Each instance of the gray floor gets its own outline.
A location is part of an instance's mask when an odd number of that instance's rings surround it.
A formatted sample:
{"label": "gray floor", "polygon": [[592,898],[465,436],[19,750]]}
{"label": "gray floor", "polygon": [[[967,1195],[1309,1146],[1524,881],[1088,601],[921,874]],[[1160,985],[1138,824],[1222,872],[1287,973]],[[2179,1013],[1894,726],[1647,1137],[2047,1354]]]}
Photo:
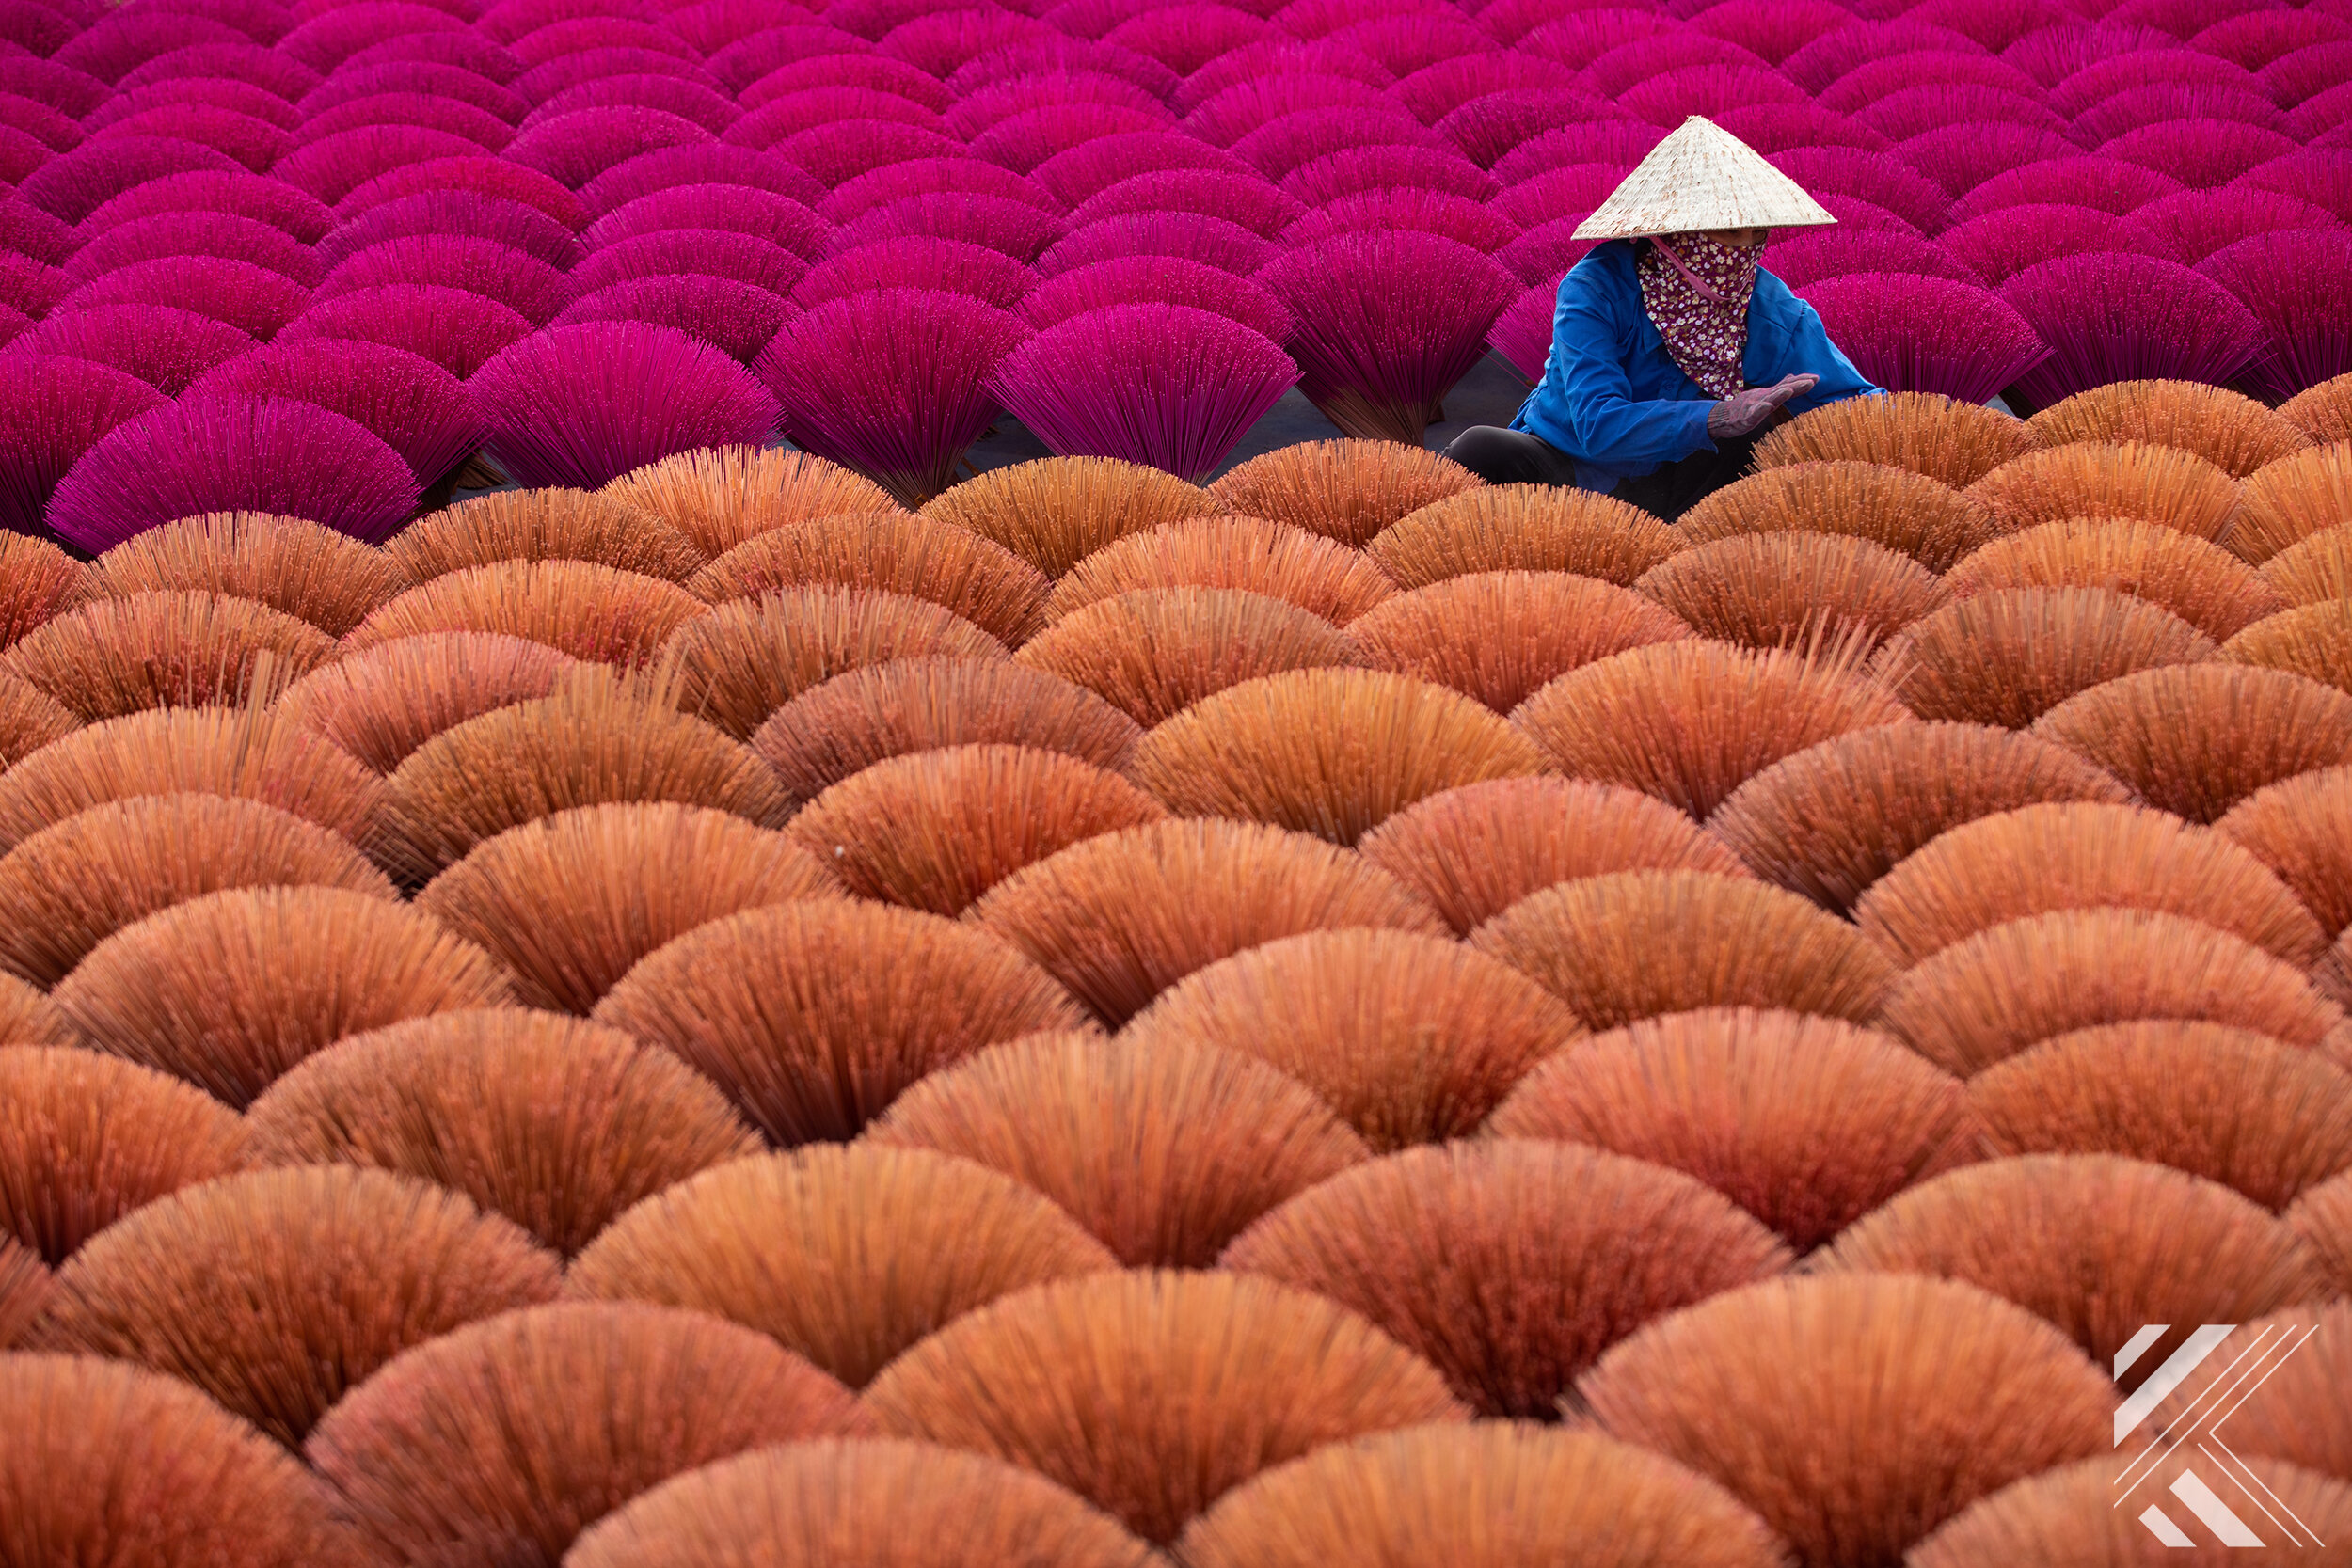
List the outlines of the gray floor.
{"label": "gray floor", "polygon": [[[1485,355],[1444,401],[1445,422],[1429,426],[1424,445],[1439,451],[1464,429],[1476,424],[1507,424],[1526,394],[1527,385],[1492,355]],[[1294,388],[1250,429],[1217,473],[1267,451],[1303,442],[1335,438],[1342,434]],[[1052,455],[1040,440],[1009,415],[1000,416],[993,433],[974,447],[967,460],[977,472]]]}

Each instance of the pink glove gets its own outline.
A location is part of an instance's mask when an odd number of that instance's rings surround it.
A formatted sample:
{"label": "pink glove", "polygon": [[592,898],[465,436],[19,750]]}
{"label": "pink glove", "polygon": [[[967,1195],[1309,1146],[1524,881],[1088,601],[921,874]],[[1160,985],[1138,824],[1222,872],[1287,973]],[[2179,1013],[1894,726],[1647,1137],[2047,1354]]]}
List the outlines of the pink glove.
{"label": "pink glove", "polygon": [[1785,377],[1772,387],[1744,388],[1717,403],[1708,415],[1707,427],[1708,436],[1719,438],[1745,436],[1765,423],[1774,412],[1793,398],[1810,390],[1820,378],[1812,374],[1797,374]]}

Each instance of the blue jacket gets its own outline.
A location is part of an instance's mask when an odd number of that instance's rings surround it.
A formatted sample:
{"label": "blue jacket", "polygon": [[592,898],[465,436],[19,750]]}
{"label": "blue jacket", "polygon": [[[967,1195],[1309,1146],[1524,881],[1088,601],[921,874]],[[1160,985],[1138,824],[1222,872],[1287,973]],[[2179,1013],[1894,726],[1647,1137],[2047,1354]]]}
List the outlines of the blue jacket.
{"label": "blue jacket", "polygon": [[[1553,341],[1545,372],[1513,419],[1512,428],[1532,433],[1575,459],[1578,484],[1602,492],[1702,450],[1715,450],[1705,424],[1714,399],[1677,367],[1644,307],[1636,273],[1634,241],[1612,241],[1597,246],[1566,275],[1558,293]],[[1750,386],[1769,386],[1792,373],[1812,373],[1821,378],[1816,388],[1786,404],[1795,414],[1850,396],[1880,392],[1830,341],[1818,313],[1769,271],[1759,271],[1749,309],[1744,376]]]}

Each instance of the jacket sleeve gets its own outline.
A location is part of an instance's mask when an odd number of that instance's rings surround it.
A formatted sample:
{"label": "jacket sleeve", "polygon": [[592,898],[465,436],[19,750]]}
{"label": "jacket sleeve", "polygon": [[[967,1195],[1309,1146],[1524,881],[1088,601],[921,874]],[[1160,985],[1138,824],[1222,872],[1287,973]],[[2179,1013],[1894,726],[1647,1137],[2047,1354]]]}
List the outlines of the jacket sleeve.
{"label": "jacket sleeve", "polygon": [[1553,341],[1544,396],[1532,400],[1525,416],[1527,427],[1555,447],[1579,457],[1617,467],[1639,468],[1678,461],[1700,450],[1714,450],[1705,427],[1712,401],[1636,401],[1631,394],[1617,299],[1598,269],[1579,265],[1565,277],[1557,300]]}
{"label": "jacket sleeve", "polygon": [[1758,294],[1763,295],[1768,286],[1785,300],[1772,302],[1788,325],[1780,363],[1765,375],[1750,377],[1758,385],[1769,385],[1789,374],[1809,373],[1820,377],[1817,386],[1806,394],[1790,400],[1787,406],[1790,414],[1800,414],[1833,402],[1858,395],[1876,395],[1885,390],[1870,382],[1832,341],[1819,314],[1810,304],[1793,295],[1780,280],[1766,274],[1758,276]]}

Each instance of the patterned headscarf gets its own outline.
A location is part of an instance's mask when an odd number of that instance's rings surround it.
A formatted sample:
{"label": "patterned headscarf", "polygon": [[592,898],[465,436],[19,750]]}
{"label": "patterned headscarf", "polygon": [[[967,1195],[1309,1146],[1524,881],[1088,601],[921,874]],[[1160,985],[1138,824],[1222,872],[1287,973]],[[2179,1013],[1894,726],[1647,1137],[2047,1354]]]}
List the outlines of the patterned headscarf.
{"label": "patterned headscarf", "polygon": [[1644,305],[1677,366],[1710,395],[1721,399],[1742,388],[1748,309],[1759,265],[1761,246],[1734,247],[1695,232],[1655,238],[1639,258],[1637,271]]}

